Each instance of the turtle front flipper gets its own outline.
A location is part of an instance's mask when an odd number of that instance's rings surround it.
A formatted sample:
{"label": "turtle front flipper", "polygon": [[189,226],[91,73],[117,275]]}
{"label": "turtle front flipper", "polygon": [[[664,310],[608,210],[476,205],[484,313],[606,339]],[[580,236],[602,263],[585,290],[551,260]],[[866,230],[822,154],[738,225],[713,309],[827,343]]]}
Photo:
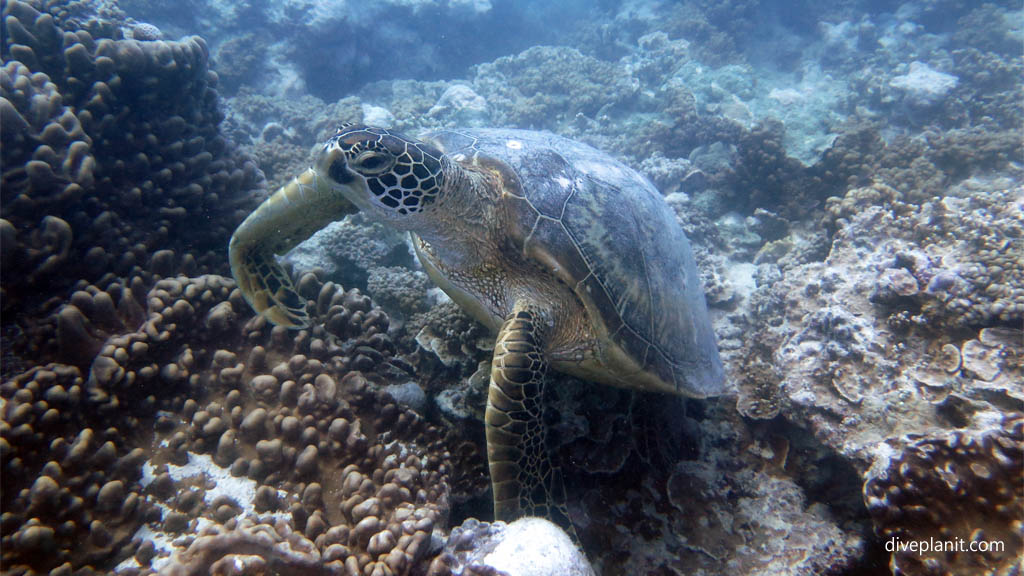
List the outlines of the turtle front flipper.
{"label": "turtle front flipper", "polygon": [[539,516],[548,518],[566,530],[574,541],[578,540],[565,504],[565,489],[560,467],[552,460],[543,419],[543,393],[549,365],[544,355],[544,329],[540,310],[527,304],[517,303],[512,314],[503,323],[495,344],[485,418],[488,459],[492,485],[495,520],[511,521],[524,516]]}
{"label": "turtle front flipper", "polygon": [[293,328],[307,327],[310,322],[305,307],[305,301],[296,291],[290,277],[277,261],[275,256],[284,254],[329,223],[357,211],[355,206],[311,168],[275,192],[244,220],[234,233],[229,243],[229,256],[232,273],[242,294],[257,313],[265,316],[275,324]]}

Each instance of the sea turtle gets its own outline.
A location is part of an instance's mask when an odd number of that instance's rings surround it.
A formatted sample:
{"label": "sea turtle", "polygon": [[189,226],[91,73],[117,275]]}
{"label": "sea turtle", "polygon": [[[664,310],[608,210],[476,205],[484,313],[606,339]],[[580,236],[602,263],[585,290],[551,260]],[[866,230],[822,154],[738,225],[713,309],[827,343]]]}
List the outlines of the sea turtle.
{"label": "sea turtle", "polygon": [[317,152],[314,166],[272,195],[239,226],[230,241],[230,263],[241,292],[254,309],[276,324],[300,328],[309,325],[305,302],[275,259],[327,224],[357,210],[410,234],[416,251],[428,276],[462,307],[496,333],[485,419],[495,518],[508,521],[524,515],[547,516],[571,530],[560,468],[548,455],[541,400],[549,369],[615,386],[704,398],[722,391],[723,373],[698,274],[687,238],[657,190],[637,172],[592,147],[548,133],[508,129],[439,130],[417,141],[386,129],[344,124]]}

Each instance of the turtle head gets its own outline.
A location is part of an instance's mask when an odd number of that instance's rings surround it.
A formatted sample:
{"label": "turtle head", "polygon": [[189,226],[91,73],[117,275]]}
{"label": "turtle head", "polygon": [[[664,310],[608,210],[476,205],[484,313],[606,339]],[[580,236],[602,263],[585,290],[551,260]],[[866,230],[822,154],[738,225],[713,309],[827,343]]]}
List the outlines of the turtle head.
{"label": "turtle head", "polygon": [[411,229],[415,227],[420,215],[430,210],[440,197],[444,178],[442,152],[429,144],[394,133],[386,129],[351,124],[345,125],[319,149],[314,165],[315,171],[368,215],[403,229]]}

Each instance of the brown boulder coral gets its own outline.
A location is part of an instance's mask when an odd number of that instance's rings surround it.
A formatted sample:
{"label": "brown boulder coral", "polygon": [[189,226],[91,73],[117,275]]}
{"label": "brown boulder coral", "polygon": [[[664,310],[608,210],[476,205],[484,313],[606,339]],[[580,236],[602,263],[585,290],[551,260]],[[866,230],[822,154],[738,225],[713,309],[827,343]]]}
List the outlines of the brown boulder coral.
{"label": "brown boulder coral", "polygon": [[[1024,500],[1024,418],[1019,413],[993,417],[992,427],[977,431],[958,431],[927,436],[909,436],[894,445],[886,458],[882,458],[870,469],[864,489],[864,500],[875,522],[877,534],[891,545],[885,549],[892,552],[891,567],[898,574],[915,575],[984,573],[1010,574],[1019,569],[1024,543],[1020,514]],[[930,546],[930,550],[900,548],[912,545]]]}
{"label": "brown boulder coral", "polygon": [[60,365],[49,365],[35,368],[1,385],[3,418],[0,424],[0,457],[3,467],[4,487],[0,519],[2,562],[10,574],[37,574],[56,569],[67,573],[84,565],[101,565],[118,557],[151,508],[143,496],[137,482],[145,453],[125,440],[132,428],[119,421],[89,421],[85,415],[92,409],[84,378],[76,367]]}
{"label": "brown boulder coral", "polygon": [[[139,275],[150,285],[154,276],[223,271],[227,267],[220,253],[232,227],[253,200],[247,192],[259,187],[263,179],[254,164],[234,152],[220,133],[215,74],[209,72],[207,48],[199,37],[170,42],[98,37],[74,27],[75,18],[56,18],[38,4],[15,0],[3,3],[3,42],[0,48],[5,64],[0,75],[0,113],[2,128],[2,191],[4,300],[4,326],[14,337],[5,344],[24,358],[42,362],[58,359],[44,344],[53,334],[33,339],[39,323],[53,313],[77,282],[105,287],[115,275],[122,281]],[[211,226],[192,227],[188,216],[209,217]],[[115,28],[93,27],[95,33],[114,33]]]}
{"label": "brown boulder coral", "polygon": [[[396,347],[388,333],[390,318],[365,296],[307,275],[298,281],[319,328],[294,334],[253,318],[229,279],[201,273],[225,269],[226,234],[250,199],[244,192],[261,184],[258,171],[230,148],[217,127],[221,117],[204,43],[196,37],[177,42],[95,37],[32,3],[14,0],[3,6],[3,222],[5,371],[16,372],[23,363],[6,361],[13,351],[30,361],[60,360],[10,377],[0,387],[4,417],[0,444],[4,478],[2,532],[3,565],[15,574],[108,573],[116,567],[139,574],[163,569],[172,555],[198,573],[236,567],[232,542],[283,542],[298,555],[314,549],[325,564],[342,573],[408,574],[431,557],[433,532],[447,522],[452,462],[447,446],[457,446],[455,481],[483,465],[479,452],[456,433],[443,433],[381,391],[376,373],[391,370]],[[254,547],[250,556],[263,554],[263,566],[278,566],[280,547]],[[212,219],[213,226],[183,229],[195,213]],[[282,564],[297,571],[305,565],[294,555]],[[89,28],[102,35],[114,29],[101,26]],[[242,571],[259,571],[255,560]]]}
{"label": "brown boulder coral", "polygon": [[[225,323],[226,330],[213,334],[216,350],[198,348],[194,338],[181,340],[181,329],[200,321],[209,328],[215,316],[236,317],[249,314],[234,290],[228,300],[212,299],[181,320],[173,317],[178,289],[163,299],[151,297],[150,302],[173,316],[151,330],[148,326],[136,334],[152,339],[154,334],[170,363],[158,373],[171,373],[179,383],[205,391],[201,401],[187,400],[181,409],[184,417],[164,416],[168,449],[165,474],[173,478],[175,469],[196,459],[195,454],[212,454],[212,461],[256,482],[251,503],[235,500],[233,508],[271,513],[271,517],[253,516],[249,524],[278,524],[272,513],[287,512],[289,524],[269,529],[231,523],[232,514],[213,498],[191,512],[202,517],[228,519],[223,529],[201,535],[177,561],[186,564],[199,562],[188,573],[236,553],[230,543],[252,540],[254,532],[275,545],[243,547],[272,564],[279,555],[275,547],[287,541],[292,549],[317,551],[326,569],[343,574],[367,573],[406,574],[428,553],[430,534],[447,516],[449,458],[442,434],[417,414],[401,407],[357,372],[348,372],[349,360],[376,349],[362,335],[336,345],[322,327],[292,339],[260,318]],[[348,295],[329,283],[319,290],[318,301],[329,304],[336,294],[337,304],[319,307],[366,328],[361,311],[347,311],[341,301],[360,302],[358,293]],[[187,285],[179,293],[203,294]],[[181,487],[189,482],[179,479],[170,483]]]}
{"label": "brown boulder coral", "polygon": [[[5,399],[2,432],[5,482],[3,527],[4,563],[33,574],[66,564],[71,570],[106,571],[121,561],[145,571],[163,569],[172,554],[186,574],[241,565],[248,575],[268,565],[302,570],[313,551],[327,569],[343,574],[408,574],[432,556],[431,534],[447,522],[452,460],[448,448],[458,442],[376,388],[377,377],[350,370],[357,362],[369,362],[369,370],[381,368],[392,347],[386,336],[388,317],[361,295],[306,277],[298,284],[317,296],[309,305],[320,322],[331,316],[348,338],[335,337],[322,327],[292,335],[252,316],[232,282],[220,276],[162,279],[145,295],[146,320],[133,329],[114,334],[103,343],[86,380],[77,368],[57,365],[35,369],[0,386]],[[75,295],[72,306],[103,319],[92,308],[115,297],[100,291]],[[160,537],[133,534],[144,523]],[[237,565],[233,559],[242,552],[255,558]],[[482,458],[459,449],[462,458]]]}
{"label": "brown boulder coral", "polygon": [[[64,103],[58,88],[44,72],[34,73],[20,62],[15,60],[7,63],[0,73],[0,88],[4,97],[0,100],[0,118],[3,122],[3,186],[5,203],[49,200],[54,202],[78,200],[84,188],[92,185],[95,160],[90,152],[92,141],[84,132],[78,117]],[[36,191],[35,198],[22,196],[32,190]],[[48,192],[56,195],[49,198],[42,196]],[[5,212],[18,209],[7,206]]]}

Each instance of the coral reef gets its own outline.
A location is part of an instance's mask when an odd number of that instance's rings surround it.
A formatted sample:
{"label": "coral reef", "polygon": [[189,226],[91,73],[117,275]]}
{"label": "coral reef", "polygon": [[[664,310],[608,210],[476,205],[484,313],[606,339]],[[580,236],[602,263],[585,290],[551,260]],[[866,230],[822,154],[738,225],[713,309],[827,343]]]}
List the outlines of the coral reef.
{"label": "coral reef", "polygon": [[504,57],[477,67],[474,86],[490,102],[501,103],[492,110],[492,118],[497,124],[536,128],[565,123],[579,114],[589,117],[599,117],[603,109],[624,103],[633,96],[637,88],[622,68],[585,55],[574,49],[562,47],[534,47],[512,57]]}
{"label": "coral reef", "polygon": [[[531,27],[533,15],[516,10],[494,10],[489,0],[390,0],[367,4],[338,1],[287,0],[275,3],[239,3],[187,0],[177,6],[150,0],[120,0],[119,4],[127,14],[145,20],[174,35],[200,34],[208,40],[215,54],[227,56],[222,64],[238,63],[246,65],[237,71],[245,75],[247,69],[271,70],[275,73],[257,74],[248,83],[262,93],[289,96],[311,94],[324,99],[380,79],[444,77],[500,53],[524,48],[532,44],[530,38],[555,37],[549,31]],[[510,24],[520,30],[521,34],[494,35],[489,31],[499,24]],[[490,41],[492,47],[482,50],[465,50],[466,42]],[[248,54],[237,52],[241,46],[249,46]],[[309,57],[314,54],[331,54],[330,58]],[[235,90],[234,80],[229,80],[230,90]]]}
{"label": "coral reef", "polygon": [[925,63],[915,61],[910,63],[907,73],[895,76],[890,80],[889,85],[902,92],[908,103],[912,106],[928,107],[946,97],[958,85],[958,77],[935,70]]}
{"label": "coral reef", "polygon": [[[170,554],[186,573],[201,573],[243,551],[272,567],[277,562],[298,569],[313,549],[327,567],[345,575],[386,565],[392,574],[405,574],[428,554],[433,527],[448,517],[450,458],[445,433],[395,402],[370,375],[394,350],[386,336],[387,318],[365,298],[307,276],[299,282],[323,325],[294,339],[252,314],[231,281],[218,276],[160,280],[146,296],[148,318],[140,327],[107,338],[85,379],[75,367],[55,365],[30,371],[4,385],[5,499],[4,563],[41,571],[67,563],[73,568],[110,566],[133,555],[139,566],[159,568]],[[188,527],[213,526],[185,545],[153,550],[153,543],[128,542],[144,521],[151,532],[182,533]],[[249,490],[217,488],[234,476],[253,480]],[[175,470],[206,458],[201,480]]]}
{"label": "coral reef", "polygon": [[[1021,321],[1016,301],[1021,279],[999,267],[1008,254],[988,245],[996,237],[1011,254],[1021,235],[1020,188],[1000,189],[1000,181],[970,180],[923,204],[909,203],[903,193],[881,184],[855,189],[828,202],[826,224],[836,231],[825,262],[798,263],[762,250],[758,290],[752,297],[752,318],[760,327],[748,336],[738,409],[750,418],[782,418],[808,428],[818,440],[850,464],[866,480],[865,497],[880,538],[926,539],[933,525],[937,535],[963,532],[946,525],[953,520],[939,512],[925,525],[883,509],[876,499],[895,498],[901,502],[947,499],[936,488],[955,477],[970,478],[969,463],[949,472],[952,476],[932,482],[914,472],[907,482],[922,481],[916,492],[881,494],[886,482],[897,483],[909,472],[896,461],[923,458],[950,433],[966,442],[998,442],[1012,459],[1020,450],[1019,440],[987,440],[992,415],[1024,410],[1024,395],[1020,389]],[[910,573],[934,573],[930,559],[925,568],[905,554],[893,561]],[[964,498],[989,498],[1006,491],[987,484],[961,492]],[[997,276],[982,274],[992,260]],[[1003,562],[997,557],[987,556],[978,562]],[[950,450],[959,442],[950,435]]]}
{"label": "coral reef", "polygon": [[872,226],[880,226],[893,241],[885,250],[896,258],[894,265],[883,270],[870,296],[872,301],[902,309],[908,317],[918,312],[933,326],[982,326],[994,323],[1018,327],[1024,319],[1024,275],[1018,265],[1018,256],[1024,248],[1024,188],[1002,190],[972,189],[969,181],[947,196],[918,205],[909,203],[899,191],[883,185],[851,190],[843,199],[831,198],[826,210],[832,226],[852,220],[867,221],[865,214],[873,209],[877,211]]}
{"label": "coral reef", "polygon": [[294,95],[283,98],[254,93],[244,86],[236,96],[226,102],[223,130],[241,149],[247,151],[259,164],[266,176],[268,189],[276,189],[307,168],[310,162],[310,147],[317,141],[327,138],[341,122],[362,120],[361,104],[357,98],[344,98],[330,105],[310,95]]}
{"label": "coral reef", "polygon": [[226,92],[233,93],[246,84],[251,84],[260,74],[263,62],[266,57],[267,48],[255,34],[247,33],[230,39],[222,43],[215,54],[214,67],[218,75],[220,82]]}
{"label": "coral reef", "polygon": [[[253,316],[230,280],[207,272],[226,271],[223,250],[231,230],[257,199],[249,191],[262,186],[260,172],[229,146],[217,127],[222,119],[203,41],[193,37],[180,42],[92,37],[87,31],[64,31],[37,5],[17,1],[4,4],[3,133],[3,211],[4,319],[22,329],[3,346],[22,355],[3,369],[13,371],[30,362],[37,364],[2,383],[3,565],[14,573],[108,573],[118,564],[147,574],[173,561],[185,574],[232,568],[246,574],[265,566],[303,568],[312,550],[338,574],[380,570],[403,575],[428,556],[433,527],[446,521],[451,485],[476,486],[462,479],[483,462],[478,451],[457,439],[459,471],[453,474],[445,434],[393,400],[375,372],[387,370],[396,349],[388,334],[389,317],[356,290],[345,291],[308,274],[297,283],[320,321],[317,330],[294,338]],[[201,213],[211,226],[183,227]],[[345,481],[337,489],[325,480],[338,475]]]}
{"label": "coral reef", "polygon": [[[402,236],[356,216],[332,225],[284,258],[315,324],[291,333],[254,316],[229,278],[224,250],[234,226],[265,194],[308,166],[311,147],[345,121],[381,122],[408,133],[458,125],[535,127],[586,141],[632,164],[657,183],[694,245],[732,391],[720,400],[682,401],[560,379],[546,400],[578,534],[596,574],[821,573],[969,573],[1019,571],[1022,445],[1024,189],[1019,5],[938,0],[885,8],[860,2],[814,3],[781,13],[764,2],[608,3],[531,3],[521,12],[484,1],[397,0],[377,3],[5,0],[0,69],[0,256],[3,343],[0,390],[0,561],[10,574],[509,574],[520,570],[485,560],[508,527],[488,522],[491,504],[481,421],[494,338],[427,282]],[[885,550],[887,541],[1003,541],[1000,552],[962,554]]]}
{"label": "coral reef", "polygon": [[801,486],[790,445],[801,441],[799,436],[780,432],[768,434],[746,426],[727,402],[699,407],[653,394],[635,394],[579,382],[564,382],[559,387],[557,430],[563,443],[560,451],[573,505],[569,506],[585,549],[601,551],[591,559],[598,574],[630,573],[647,574],[703,571],[711,573],[729,570],[752,574],[761,571],[780,574],[819,573],[826,568],[850,567],[864,545],[861,527],[838,526],[822,503],[810,501]]}
{"label": "coral reef", "polygon": [[466,85],[458,84],[453,84],[438,98],[437,102],[428,112],[428,116],[441,117],[447,125],[459,127],[482,127],[490,124],[490,114],[486,100]]}
{"label": "coral reef", "polygon": [[933,436],[910,436],[893,443],[892,450],[873,465],[864,488],[865,502],[875,521],[880,537],[891,542],[928,542],[933,550],[894,549],[891,567],[900,574],[969,573],[1011,573],[1019,566],[1024,540],[1020,527],[1020,511],[1024,501],[1024,418],[1018,413],[1001,416],[993,415],[992,427],[974,431],[953,431]]}
{"label": "coral reef", "polygon": [[[47,347],[54,334],[40,334],[36,323],[54,312],[52,297],[79,284],[110,283],[112,278],[167,276],[180,270],[189,273],[226,271],[221,252],[233,227],[256,200],[251,192],[261,186],[262,176],[254,164],[232,150],[217,128],[221,118],[215,89],[216,77],[208,71],[206,43],[195,37],[176,42],[94,38],[84,30],[61,30],[52,15],[17,0],[4,4],[4,64],[0,89],[3,122],[3,150],[2,211],[4,235],[4,323],[16,322],[23,336],[7,343],[21,355],[41,360],[54,359]],[[209,218],[209,226],[189,226],[190,216]]]}
{"label": "coral reef", "polygon": [[427,295],[430,284],[426,274],[422,272],[411,272],[405,267],[394,266],[392,267],[377,267],[370,270],[367,282],[367,290],[372,293],[380,304],[387,309],[413,314],[425,311],[428,306]]}
{"label": "coral reef", "polygon": [[[404,235],[381,224],[368,222],[365,217],[355,215],[340,222],[332,223],[295,248],[287,257],[296,270],[302,271],[320,269],[325,273],[325,277],[348,287],[368,289],[371,275],[375,275],[375,286],[387,285],[383,278],[388,276],[387,269],[402,265],[408,270],[413,264],[414,257]],[[416,299],[411,294],[398,299]]]}
{"label": "coral reef", "polygon": [[[1006,257],[986,246],[984,238],[994,235],[1007,242],[1006,250],[1020,237],[1019,189],[1003,190],[961,188],[960,192],[920,205],[902,203],[900,193],[883,185],[854,190],[829,204],[837,230],[826,261],[788,267],[776,282],[758,288],[757,322],[763,326],[753,338],[773,349],[771,365],[781,376],[782,413],[808,424],[827,443],[865,468],[877,438],[943,428],[948,418],[962,425],[979,408],[974,404],[1012,407],[1024,399],[1010,382],[1020,371],[1014,360],[1021,343],[987,337],[988,345],[967,344],[997,326],[1019,326],[1021,319],[1016,301],[1021,281],[1011,271],[995,278],[974,274],[976,263]],[[945,371],[947,350],[967,348],[977,355],[988,346],[1000,349],[987,355],[1004,359],[992,371],[982,370],[982,379],[953,367]],[[970,210],[946,210],[960,203],[977,203],[994,214],[975,220]],[[961,268],[973,271],[965,276],[982,280],[976,283],[961,277]],[[1008,381],[997,378],[1005,369]],[[952,408],[962,403],[974,408]]]}

